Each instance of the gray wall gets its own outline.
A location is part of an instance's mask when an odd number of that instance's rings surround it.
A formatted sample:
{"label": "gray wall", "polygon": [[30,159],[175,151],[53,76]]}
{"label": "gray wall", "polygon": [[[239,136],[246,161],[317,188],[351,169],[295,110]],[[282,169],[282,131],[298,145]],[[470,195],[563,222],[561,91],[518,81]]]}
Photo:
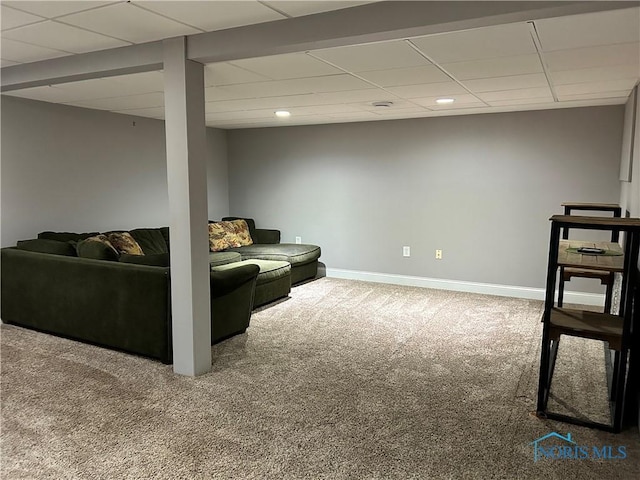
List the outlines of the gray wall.
{"label": "gray wall", "polygon": [[[281,228],[285,243],[300,235],[303,242],[318,244],[323,248],[322,261],[330,268],[528,287],[544,288],[550,215],[561,212],[560,204],[565,201],[618,203],[620,196],[619,170],[624,106],[599,107],[316,126],[237,130],[228,132],[230,214],[255,217],[258,227]],[[411,246],[411,258],[402,258],[403,245]],[[435,249],[443,249],[443,260],[434,260]]]}
{"label": "gray wall", "polygon": [[[165,225],[169,223],[164,127],[163,121],[2,96],[1,190],[2,246],[14,245],[18,239],[32,238],[42,230],[72,231],[105,230]],[[224,131],[207,129],[210,157],[208,161],[208,174],[210,215],[219,217],[228,214],[226,135]]]}

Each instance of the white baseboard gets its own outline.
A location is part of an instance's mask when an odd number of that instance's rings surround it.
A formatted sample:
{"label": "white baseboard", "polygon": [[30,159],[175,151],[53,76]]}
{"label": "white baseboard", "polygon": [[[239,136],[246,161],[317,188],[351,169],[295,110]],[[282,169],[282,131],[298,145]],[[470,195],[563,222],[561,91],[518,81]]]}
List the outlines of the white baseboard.
{"label": "white baseboard", "polygon": [[[483,283],[438,279],[423,277],[369,272],[331,268],[326,268],[326,277],[366,281],[371,282],[411,286],[482,294],[540,300],[544,300],[545,290],[541,288],[536,288]],[[565,291],[564,296],[564,303],[600,306],[604,304],[604,294],[599,294]]]}

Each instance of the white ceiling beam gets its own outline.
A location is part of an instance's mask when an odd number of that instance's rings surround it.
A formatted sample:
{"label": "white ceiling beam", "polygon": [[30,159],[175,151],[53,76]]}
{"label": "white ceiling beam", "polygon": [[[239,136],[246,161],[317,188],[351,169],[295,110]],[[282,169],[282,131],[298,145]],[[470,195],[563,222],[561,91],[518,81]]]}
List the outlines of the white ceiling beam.
{"label": "white ceiling beam", "polygon": [[97,78],[159,70],[163,68],[163,50],[162,41],[146,43],[62,57],[1,68],[1,92],[40,86]]}
{"label": "white ceiling beam", "polygon": [[638,6],[640,2],[616,1],[580,1],[576,2],[558,1],[385,1],[312,15],[193,35],[189,37],[187,54],[189,59],[204,63],[209,63],[327,48],[412,37],[553,17],[627,8]]}
{"label": "white ceiling beam", "polygon": [[[499,24],[634,7],[640,5],[640,1],[387,1],[305,16],[187,36],[187,58],[202,63],[209,63],[381,41],[490,26]],[[79,80],[162,69],[162,42],[158,41],[6,67],[0,69],[1,91],[7,91]]]}

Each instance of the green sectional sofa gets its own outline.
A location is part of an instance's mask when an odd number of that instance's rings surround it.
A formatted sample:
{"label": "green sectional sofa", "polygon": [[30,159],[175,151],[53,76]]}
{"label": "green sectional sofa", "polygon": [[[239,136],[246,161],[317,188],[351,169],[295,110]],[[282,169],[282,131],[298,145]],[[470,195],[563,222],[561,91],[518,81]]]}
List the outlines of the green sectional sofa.
{"label": "green sectional sofa", "polygon": [[[1,249],[1,317],[3,322],[30,328],[98,345],[158,359],[165,363],[172,363],[172,348],[168,227],[153,229],[137,229],[129,232],[145,253],[141,256],[122,254],[111,259],[98,242],[89,242],[85,238],[95,236],[96,232],[85,234],[42,232],[37,239],[19,242],[17,246]],[[244,332],[249,325],[259,266],[247,264],[223,271],[210,271],[211,313],[211,344],[236,334]]]}

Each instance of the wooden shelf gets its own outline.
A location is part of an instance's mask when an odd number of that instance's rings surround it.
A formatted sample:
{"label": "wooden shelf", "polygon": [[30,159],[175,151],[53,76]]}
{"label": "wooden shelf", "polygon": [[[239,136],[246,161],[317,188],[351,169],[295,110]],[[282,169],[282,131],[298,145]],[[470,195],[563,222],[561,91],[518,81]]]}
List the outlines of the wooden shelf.
{"label": "wooden shelf", "polygon": [[[574,240],[561,240],[559,244],[557,265],[565,267],[573,267],[591,270],[600,270],[610,272],[622,272],[624,268],[624,258],[622,249],[619,244],[612,242],[590,242]],[[593,247],[616,253],[618,255],[592,255],[579,253],[574,251],[568,252],[569,247],[575,249],[580,247]]]}
{"label": "wooden shelf", "polygon": [[554,307],[551,309],[550,324],[550,334],[552,338],[557,340],[561,334],[576,336],[598,340],[607,341],[612,349],[619,351],[621,348],[621,342],[623,330],[623,318],[619,316],[603,313]]}
{"label": "wooden shelf", "polygon": [[613,212],[620,211],[621,209],[620,205],[616,204],[600,203],[589,203],[571,202],[561,203],[561,206],[566,208],[580,210],[603,211],[609,211]]}
{"label": "wooden shelf", "polygon": [[569,226],[572,228],[595,229],[601,230],[604,229],[617,229],[627,231],[640,231],[640,219],[636,218],[602,217],[572,216],[573,215],[553,215],[550,220],[557,223],[561,227]]}

